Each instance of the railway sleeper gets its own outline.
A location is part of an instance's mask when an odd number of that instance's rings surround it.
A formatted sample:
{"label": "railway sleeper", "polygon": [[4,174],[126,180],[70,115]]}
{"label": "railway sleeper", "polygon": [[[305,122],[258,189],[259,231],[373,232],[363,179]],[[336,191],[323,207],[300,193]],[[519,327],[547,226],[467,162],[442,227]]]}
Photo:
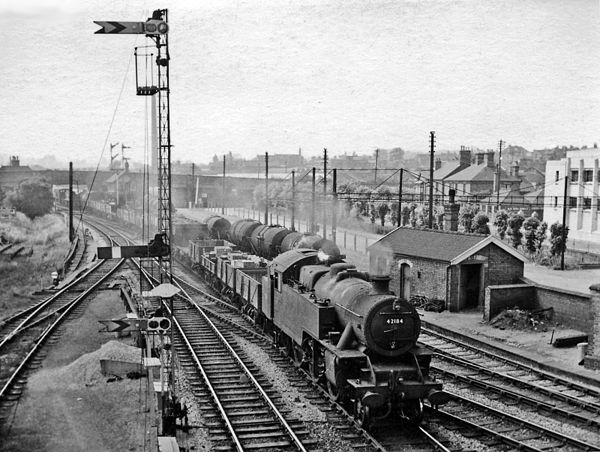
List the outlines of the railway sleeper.
{"label": "railway sleeper", "polygon": [[243,445],[244,450],[257,450],[261,451],[269,449],[285,448],[289,447],[293,444],[289,441],[277,441],[279,442],[259,443],[247,444]]}

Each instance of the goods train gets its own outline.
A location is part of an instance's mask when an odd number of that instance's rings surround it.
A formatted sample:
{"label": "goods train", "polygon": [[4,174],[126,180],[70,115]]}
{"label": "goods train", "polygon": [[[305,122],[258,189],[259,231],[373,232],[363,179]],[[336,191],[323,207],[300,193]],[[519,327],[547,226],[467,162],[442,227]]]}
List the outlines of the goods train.
{"label": "goods train", "polygon": [[[232,224],[227,238],[242,249],[266,256],[274,250],[280,251],[272,261],[258,260],[239,252],[229,252],[223,241],[211,251],[207,241],[190,241],[190,254],[194,267],[219,290],[237,303],[245,313],[273,337],[277,344],[318,382],[326,386],[332,398],[352,409],[359,423],[365,427],[394,413],[412,423],[420,423],[423,415],[423,401],[428,400],[433,407],[445,403],[448,398],[441,385],[428,375],[432,353],[417,343],[420,332],[420,319],[414,307],[407,301],[395,296],[389,289],[389,276],[376,277],[357,270],[355,266],[344,261],[337,247],[331,242],[309,236],[304,243],[301,234],[286,242],[293,232],[283,235],[280,227],[267,227],[251,220],[241,220]],[[296,246],[305,243],[313,247]]]}
{"label": "goods train", "polygon": [[[421,328],[419,315],[411,304],[389,291],[389,276],[371,276],[345,261],[334,243],[312,234],[302,234],[277,226],[266,226],[254,220],[240,220],[232,223],[216,214],[199,223],[174,225],[174,242],[183,241],[188,235],[199,239],[189,241],[189,254],[193,267],[225,295],[237,303],[244,312],[274,338],[275,343],[316,381],[326,387],[331,397],[353,411],[359,424],[367,429],[392,414],[417,425],[422,419],[425,399],[433,406],[441,405],[449,399],[441,384],[429,375],[432,353],[417,343]],[[99,203],[90,207],[134,224],[140,223],[135,212],[122,209],[112,212]],[[177,229],[186,233],[177,238]]]}

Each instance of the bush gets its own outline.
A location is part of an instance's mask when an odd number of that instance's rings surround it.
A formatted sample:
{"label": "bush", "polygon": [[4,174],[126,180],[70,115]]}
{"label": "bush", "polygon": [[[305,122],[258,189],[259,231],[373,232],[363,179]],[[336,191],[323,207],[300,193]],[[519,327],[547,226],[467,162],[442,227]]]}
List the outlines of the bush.
{"label": "bush", "polygon": [[32,219],[39,217],[51,212],[53,205],[53,197],[50,184],[43,180],[37,178],[33,178],[22,181],[16,189],[8,194],[6,198],[6,203],[10,206],[23,213],[29,218]]}

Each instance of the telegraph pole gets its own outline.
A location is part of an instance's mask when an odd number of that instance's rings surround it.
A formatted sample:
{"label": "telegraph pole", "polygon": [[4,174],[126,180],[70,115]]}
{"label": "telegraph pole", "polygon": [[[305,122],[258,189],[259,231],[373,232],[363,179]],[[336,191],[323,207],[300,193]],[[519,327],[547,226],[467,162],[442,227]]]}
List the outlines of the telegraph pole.
{"label": "telegraph pole", "polygon": [[333,197],[333,201],[334,205],[333,205],[332,228],[332,239],[334,243],[336,243],[337,229],[337,215],[338,205],[337,182],[337,169],[334,168],[332,177],[333,179],[332,185]]}
{"label": "telegraph pole", "polygon": [[223,155],[223,160],[222,181],[222,203],[221,214],[225,214],[225,187],[226,167],[226,155]]}
{"label": "telegraph pole", "polygon": [[401,225],[401,214],[402,210],[401,205],[402,201],[403,179],[403,173],[404,169],[402,168],[400,169],[399,178],[398,198],[397,221],[397,226],[400,227]]}
{"label": "telegraph pole", "polygon": [[269,224],[268,218],[269,204],[269,188],[268,177],[269,165],[268,152],[265,152],[265,205],[264,224],[267,225]]}
{"label": "telegraph pole", "polygon": [[377,178],[378,164],[379,154],[379,150],[378,147],[375,151],[375,162],[374,181],[374,186],[378,185],[377,184]]}
{"label": "telegraph pole", "polygon": [[434,156],[435,136],[435,132],[431,130],[430,135],[430,162],[429,181],[430,185],[429,190],[429,211],[428,228],[431,229],[433,228],[433,188],[434,180],[433,182],[434,162]]}
{"label": "telegraph pole", "polygon": [[73,221],[73,162],[69,162],[69,239],[71,243],[75,237]]}
{"label": "telegraph pole", "polygon": [[323,208],[323,226],[322,237],[326,240],[327,216],[327,158],[327,150],[328,149],[324,148],[323,167],[323,205],[322,210]]}
{"label": "telegraph pole", "polygon": [[564,192],[563,201],[562,224],[562,239],[561,262],[561,270],[565,270],[564,261],[564,256],[566,237],[566,229],[567,207],[568,181],[569,177],[565,174]]}
{"label": "telegraph pole", "polygon": [[189,193],[190,193],[190,198],[191,202],[190,207],[195,207],[195,188],[194,190],[195,184],[195,163],[192,163],[191,168],[191,185]]}
{"label": "telegraph pole", "polygon": [[295,232],[295,218],[296,198],[295,194],[296,196],[295,189],[296,191],[295,182],[295,171],[291,171],[292,179],[292,196],[291,217],[291,225],[290,229]]}
{"label": "telegraph pole", "polygon": [[315,233],[315,201],[316,191],[315,193],[316,187],[316,169],[314,166],[312,169],[312,195],[311,210],[310,231],[311,233]]}
{"label": "telegraph pole", "polygon": [[499,158],[497,166],[497,185],[496,189],[497,189],[496,211],[497,213],[500,209],[500,202],[499,198],[500,194],[500,188],[501,168],[502,148],[503,144],[503,140],[499,140]]}

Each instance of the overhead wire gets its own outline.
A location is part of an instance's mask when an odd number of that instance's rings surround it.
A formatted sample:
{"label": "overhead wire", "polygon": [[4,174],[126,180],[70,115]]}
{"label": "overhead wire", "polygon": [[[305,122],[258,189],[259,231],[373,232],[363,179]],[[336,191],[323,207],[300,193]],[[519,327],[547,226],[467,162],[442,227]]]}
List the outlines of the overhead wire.
{"label": "overhead wire", "polygon": [[[100,154],[96,168],[84,203],[80,210],[80,215],[77,233],[83,222],[83,215],[87,207],[94,184],[97,177],[102,159],[106,150],[106,146],[108,142],[120,103],[126,83],[133,58],[134,54],[131,53],[127,64],[117,99],[109,125]],[[137,34],[136,36],[136,42],[137,40]]]}

